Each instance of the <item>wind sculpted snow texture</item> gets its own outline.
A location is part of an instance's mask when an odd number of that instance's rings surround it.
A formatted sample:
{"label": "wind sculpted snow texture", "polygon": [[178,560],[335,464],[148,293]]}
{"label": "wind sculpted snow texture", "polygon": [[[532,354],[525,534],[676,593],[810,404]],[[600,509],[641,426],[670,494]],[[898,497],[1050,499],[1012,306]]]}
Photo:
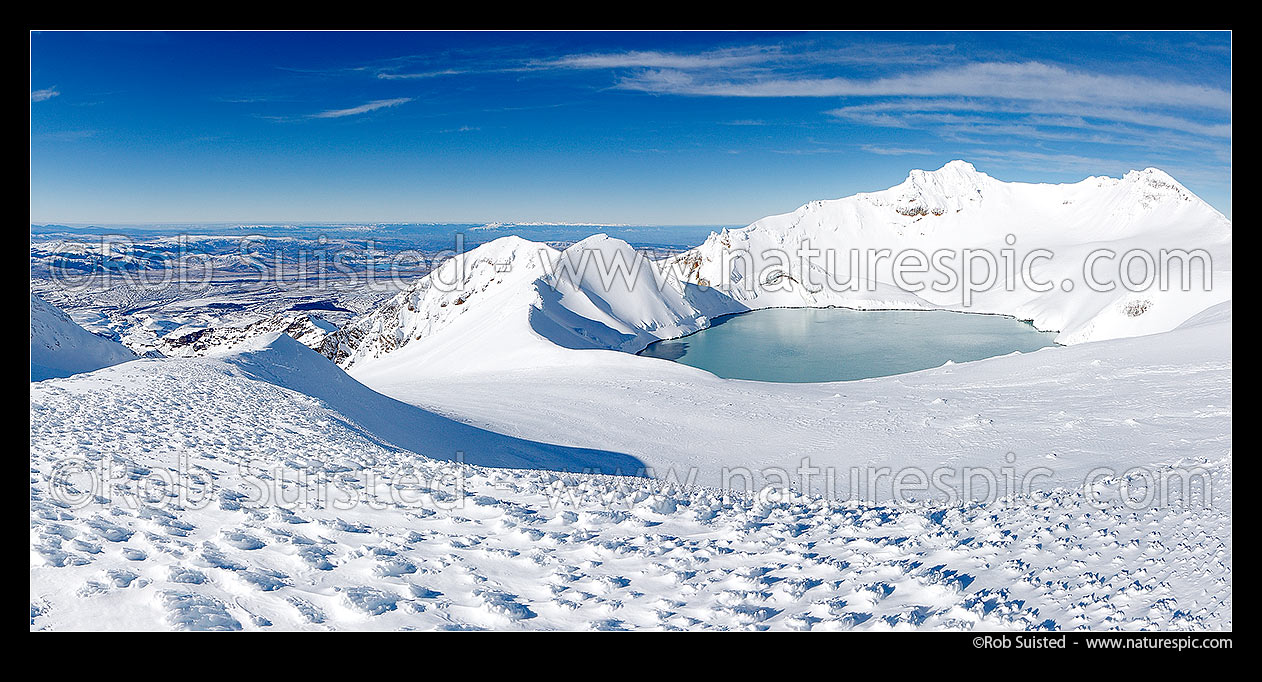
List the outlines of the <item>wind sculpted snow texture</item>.
{"label": "wind sculpted snow texture", "polygon": [[[1061,186],[1002,184],[957,161],[886,191],[820,203],[714,236],[678,260],[685,278],[654,274],[630,291],[556,277],[557,264],[592,253],[635,255],[625,243],[598,235],[563,250],[508,236],[456,257],[345,330],[359,343],[341,362],[350,376],[288,337],[271,335],[218,357],[136,361],[87,374],[32,384],[31,628],[135,629],[586,629],[1231,628],[1231,382],[1230,223],[1158,170]],[[849,247],[999,246],[1012,231],[1023,246],[1058,249],[1047,276],[1068,278],[1089,245],[1205,248],[1214,254],[1214,290],[1208,294],[1156,292],[1137,316],[1129,294],[1022,290],[978,296],[977,310],[1015,315],[1060,332],[1066,346],[851,383],[789,384],[723,380],[699,369],[630,354],[651,342],[703,329],[718,315],[769,306],[960,308],[948,300],[880,288],[830,297],[718,288],[721,251],[736,243],[794,245],[802,238]],[[805,456],[817,467],[1000,467],[1012,456],[1018,468],[1047,468],[1035,486],[992,500],[893,501],[793,479],[792,490],[763,497],[722,488],[724,468],[794,470]],[[1134,507],[1118,501],[1136,466],[1153,473],[1196,468],[1213,483],[1211,499]],[[56,485],[77,468],[117,473],[103,490]],[[613,464],[646,467],[647,478],[547,471]],[[213,490],[208,504],[171,504],[173,495]],[[342,506],[317,496],[331,486],[362,503]]]}
{"label": "wind sculpted snow texture", "polygon": [[[31,527],[31,629],[624,629],[637,627],[710,629],[1107,628],[1230,627],[1230,458],[1205,464],[1227,488],[1213,507],[1098,508],[1081,489],[982,504],[895,506],[834,501],[796,494],[766,500],[644,479],[477,467],[436,460],[393,447],[326,402],[281,385],[311,352],[283,338],[239,356],[138,362],[32,386]],[[50,477],[71,475],[68,462],[115,473],[107,490],[50,488]],[[340,505],[325,497],[330,480],[360,504]],[[272,482],[284,497],[264,497]]]}

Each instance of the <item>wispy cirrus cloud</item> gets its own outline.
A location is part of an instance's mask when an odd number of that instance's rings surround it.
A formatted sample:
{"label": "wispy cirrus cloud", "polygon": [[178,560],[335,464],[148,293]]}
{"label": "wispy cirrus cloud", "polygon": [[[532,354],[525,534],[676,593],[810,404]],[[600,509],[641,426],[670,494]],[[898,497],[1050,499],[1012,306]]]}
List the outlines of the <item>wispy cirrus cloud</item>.
{"label": "wispy cirrus cloud", "polygon": [[[795,125],[821,131],[819,144],[775,144],[768,150],[784,154],[866,153],[886,156],[960,154],[967,150],[1016,150],[1044,155],[1027,161],[1079,166],[1125,158],[1146,159],[1181,150],[1205,164],[1230,167],[1232,97],[1228,80],[1221,78],[1221,56],[1196,62],[1143,50],[1118,62],[1037,45],[1028,50],[1020,41],[998,41],[996,49],[974,36],[941,33],[924,43],[867,34],[811,35],[733,45],[729,36],[696,49],[660,48],[551,51],[543,45],[527,43],[475,50],[454,49],[387,58],[335,70],[359,78],[374,78],[401,89],[411,81],[432,91],[458,81],[463,93],[525,86],[542,93],[548,88],[574,99],[604,97],[608,91],[679,97],[725,99],[723,113],[708,120],[717,126],[764,126],[758,144],[784,136],[777,129]],[[397,104],[397,100],[379,100],[357,107],[320,112],[315,118],[350,116]],[[809,106],[787,104],[788,99],[800,99]],[[842,142],[825,128],[848,137]],[[559,105],[534,103],[525,108]]]}
{"label": "wispy cirrus cloud", "polygon": [[749,46],[711,50],[697,53],[685,53],[641,50],[635,51],[574,54],[548,59],[535,60],[530,63],[534,68],[583,69],[659,68],[684,69],[721,68],[736,66],[745,66],[779,60],[784,53],[783,47],[773,46]]}
{"label": "wispy cirrus cloud", "polygon": [[834,99],[843,104],[823,112],[834,119],[864,126],[918,130],[945,140],[1009,145],[1014,141],[1142,147],[1165,146],[1187,149],[1216,149],[1232,137],[1230,90],[1194,81],[1167,79],[1143,73],[1106,73],[1042,61],[963,61],[957,58],[934,63],[931,57],[867,69],[832,68],[824,63],[784,62],[776,52],[768,52],[762,60],[723,63],[721,55],[711,60],[638,60],[643,68],[618,75],[614,89],[659,95],[745,99]]}
{"label": "wispy cirrus cloud", "polygon": [[823,48],[812,44],[786,44],[752,45],[715,49],[697,52],[655,51],[650,50],[572,54],[530,62],[536,68],[573,69],[671,69],[688,71],[717,69],[798,69],[821,65],[862,64],[927,64],[939,62],[953,51],[953,45],[913,45],[882,43]]}
{"label": "wispy cirrus cloud", "polygon": [[56,85],[48,88],[30,91],[30,102],[42,102],[51,99],[60,95],[60,92],[56,89]]}
{"label": "wispy cirrus cloud", "polygon": [[870,144],[865,144],[860,147],[865,151],[875,154],[889,156],[916,155],[932,155],[935,153],[929,149],[919,148],[896,147]]}
{"label": "wispy cirrus cloud", "polygon": [[505,73],[534,73],[615,70],[674,69],[692,71],[720,69],[737,70],[768,69],[807,69],[820,65],[903,64],[927,64],[939,62],[955,48],[950,45],[912,45],[890,44],[853,45],[840,48],[788,43],[784,44],[757,44],[712,49],[694,52],[654,50],[631,50],[575,53],[544,57],[525,57],[518,55],[446,55],[451,61],[437,62],[434,57],[417,55],[396,57],[371,64],[337,69],[344,72],[371,71],[381,80],[416,80],[442,77]]}
{"label": "wispy cirrus cloud", "polygon": [[509,73],[655,68],[695,69],[746,66],[776,59],[782,49],[777,46],[755,46],[709,51],[693,54],[644,50],[620,52],[570,54],[544,58],[500,55],[446,55],[453,61],[436,64],[432,56],[401,56],[373,64],[347,68],[340,71],[371,71],[381,80],[422,80],[450,76],[462,76]]}
{"label": "wispy cirrus cloud", "polygon": [[441,70],[418,72],[379,71],[376,75],[377,78],[383,80],[419,80],[436,78],[446,76],[461,75],[478,72],[465,69],[439,69]]}
{"label": "wispy cirrus cloud", "polygon": [[1202,85],[1163,81],[1144,77],[1095,74],[1040,62],[979,62],[970,64],[924,70],[912,73],[872,78],[834,77],[786,77],[769,74],[739,74],[735,77],[719,73],[696,74],[683,70],[651,70],[623,78],[615,87],[664,94],[737,97],[968,97],[1041,102],[1078,102],[1189,107],[1217,111],[1230,110],[1230,92]]}
{"label": "wispy cirrus cloud", "polygon": [[386,108],[396,107],[414,100],[411,96],[397,98],[376,100],[354,107],[328,110],[309,115],[309,118],[325,119],[345,117],[359,115]]}
{"label": "wispy cirrus cloud", "polygon": [[899,98],[845,106],[825,111],[831,116],[859,123],[881,127],[915,128],[927,123],[940,122],[949,112],[969,112],[1027,117],[1032,121],[1048,124],[1056,122],[1072,127],[1101,128],[1101,124],[1088,122],[1088,118],[1170,130],[1202,136],[1230,138],[1232,133],[1231,122],[1207,123],[1159,111],[1086,103],[1022,102],[949,98]]}

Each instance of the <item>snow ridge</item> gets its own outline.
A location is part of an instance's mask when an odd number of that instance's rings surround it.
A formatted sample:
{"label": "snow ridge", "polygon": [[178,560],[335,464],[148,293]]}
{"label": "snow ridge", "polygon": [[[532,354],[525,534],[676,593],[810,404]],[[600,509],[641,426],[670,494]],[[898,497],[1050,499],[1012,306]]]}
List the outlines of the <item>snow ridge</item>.
{"label": "snow ridge", "polygon": [[[746,309],[725,295],[671,275],[623,241],[600,234],[585,239],[562,251],[514,236],[500,238],[451,259],[373,313],[345,328],[346,336],[360,341],[340,365],[350,368],[424,341],[420,352],[466,368],[513,367],[512,358],[527,358],[531,352],[604,349],[636,352],[656,340],[676,337],[707,327],[713,317]],[[615,271],[603,271],[598,263],[615,264]]]}

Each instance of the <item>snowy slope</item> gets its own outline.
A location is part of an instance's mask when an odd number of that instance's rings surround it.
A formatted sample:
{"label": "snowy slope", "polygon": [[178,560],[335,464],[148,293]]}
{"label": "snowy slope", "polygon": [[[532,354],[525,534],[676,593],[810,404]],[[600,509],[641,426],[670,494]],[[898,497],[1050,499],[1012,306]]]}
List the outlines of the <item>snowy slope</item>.
{"label": "snowy slope", "polygon": [[[284,334],[274,333],[254,339],[223,354],[207,357],[209,363],[220,363],[249,378],[273,384],[319,400],[353,423],[356,427],[389,444],[423,454],[433,459],[456,460],[486,466],[583,471],[636,471],[644,466],[635,459],[599,449],[570,448],[520,440],[466,425],[428,412],[377,393],[351,378],[327,359]],[[167,366],[153,366],[150,371],[169,372]]]}
{"label": "snowy slope", "polygon": [[[1045,468],[1041,483],[1073,488],[1099,467],[1163,466],[1192,461],[1216,461],[1230,454],[1232,437],[1232,360],[1230,303],[1214,315],[1162,334],[1053,348],[862,381],[804,384],[727,380],[679,363],[606,351],[576,351],[569,367],[546,364],[500,373],[455,373],[423,363],[409,365],[407,349],[350,373],[386,395],[498,432],[579,447],[600,447],[634,456],[659,476],[692,477],[699,484],[725,488],[724,471],[749,468],[754,489],[773,482],[772,472],[803,488],[801,464],[833,471],[831,491],[821,473],[806,482],[813,492],[847,497],[865,486],[851,484],[850,468],[890,470],[1011,466],[1020,474]],[[883,503],[890,494],[888,477],[872,499]]]}
{"label": "snowy slope", "polygon": [[[843,629],[1231,628],[1230,455],[1206,462],[1218,485],[1214,506],[1129,507],[1094,504],[1082,488],[990,502],[893,506],[792,495],[761,499],[641,479],[488,468],[431,459],[396,446],[387,404],[350,384],[311,350],[280,335],[215,358],[147,360],[32,385],[30,628],[35,629],[625,629]],[[408,443],[429,453],[463,446],[469,434],[444,428]],[[731,409],[739,414],[757,406],[755,397]]]}
{"label": "snowy slope", "polygon": [[[1041,329],[1060,331],[1060,344],[1166,332],[1201,310],[1231,298],[1231,223],[1163,171],[1152,168],[1127,173],[1123,178],[1091,177],[1075,184],[1057,185],[1000,182],[960,160],[935,171],[913,170],[902,184],[887,190],[828,201],[811,202],[793,212],[765,218],[745,228],[711,235],[703,245],[676,258],[693,280],[709,283],[751,307],[840,305],[861,308],[933,307],[1010,315],[1031,320]],[[1037,281],[1056,284],[1050,292],[1033,291],[1018,279],[1011,291],[1001,285],[980,293],[966,306],[960,291],[906,291],[894,285],[891,258],[878,263],[873,273],[863,266],[852,274],[850,252],[870,252],[889,248],[894,255],[909,248],[930,254],[938,250],[986,249],[1000,259],[1003,249],[1012,249],[1017,261],[1039,248],[1053,252],[1053,260],[1034,263]],[[1138,248],[1157,258],[1159,249],[1206,250],[1213,258],[1212,291],[1147,290],[1136,294],[1121,287],[1101,294],[1088,288],[1082,272],[1086,255],[1098,249],[1112,249],[1119,258],[1098,264],[1097,281],[1115,281],[1120,256]],[[812,258],[813,275],[809,279],[796,252],[802,243],[837,256]],[[826,282],[848,283],[853,274],[875,283],[853,292],[822,285]],[[783,271],[771,281],[754,281],[747,273],[772,273]],[[775,251],[787,252],[792,258],[783,268]],[[1061,286],[1067,280],[1073,283],[1071,292]],[[961,274],[962,262],[952,269]]]}
{"label": "snowy slope", "polygon": [[[257,336],[233,348],[202,357],[186,358],[144,359],[84,376],[79,385],[85,392],[133,390],[156,383],[184,381],[195,386],[178,392],[193,400],[203,400],[216,384],[235,386],[247,385],[257,393],[259,384],[271,384],[286,392],[297,392],[335,412],[346,427],[389,446],[426,454],[429,458],[490,466],[580,471],[635,472],[644,466],[635,459],[600,449],[574,448],[520,440],[463,424],[374,392],[351,378],[329,360],[281,332]],[[261,438],[273,438],[276,426],[269,419],[265,402],[243,402],[237,420],[244,422],[254,413]],[[169,404],[172,399],[167,389],[154,389],[150,400]],[[139,392],[135,409],[144,413],[143,391]],[[207,424],[208,431],[224,426],[221,422]],[[32,422],[38,421],[33,407]]]}
{"label": "snowy slope", "polygon": [[122,345],[91,333],[81,327],[62,311],[31,293],[30,311],[31,317],[31,381],[38,381],[54,377],[63,377],[94,370],[135,359],[136,355]]}

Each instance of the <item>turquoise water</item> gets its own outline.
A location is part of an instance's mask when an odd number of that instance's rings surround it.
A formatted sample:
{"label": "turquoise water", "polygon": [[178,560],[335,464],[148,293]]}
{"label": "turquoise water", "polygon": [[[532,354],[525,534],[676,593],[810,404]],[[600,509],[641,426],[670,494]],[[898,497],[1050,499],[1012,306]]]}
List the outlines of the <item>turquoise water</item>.
{"label": "turquoise water", "polygon": [[853,380],[898,374],[941,366],[947,361],[962,362],[1003,355],[1016,351],[1027,352],[1053,345],[1054,333],[1036,331],[1032,325],[1010,317],[939,311],[868,311],[805,308],[799,309],[768,309],[720,318],[712,327],[683,338],[656,342],[639,355],[668,359],[706,370],[724,378],[782,382],[816,382]]}

